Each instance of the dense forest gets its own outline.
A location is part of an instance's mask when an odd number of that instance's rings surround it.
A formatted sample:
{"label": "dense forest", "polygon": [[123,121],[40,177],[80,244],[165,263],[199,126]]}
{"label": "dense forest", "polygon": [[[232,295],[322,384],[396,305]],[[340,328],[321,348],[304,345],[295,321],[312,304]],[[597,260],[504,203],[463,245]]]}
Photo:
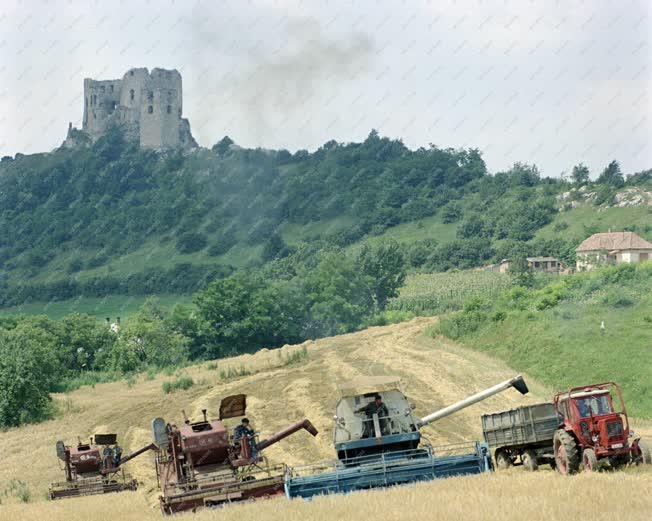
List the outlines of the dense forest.
{"label": "dense forest", "polygon": [[[437,271],[470,267],[523,252],[556,255],[571,262],[575,242],[561,239],[529,244],[536,232],[556,215],[555,196],[572,183],[541,177],[535,166],[516,163],[511,170],[490,175],[478,150],[426,149],[408,150],[401,141],[382,138],[373,130],[363,143],[327,143],[313,153],[240,149],[227,136],[209,150],[203,149],[190,153],[145,151],[126,143],[118,129],[113,129],[94,144],[28,156],[4,157],[0,164],[0,305],[7,306],[33,301],[65,300],[76,296],[135,295],[162,293],[192,294],[213,279],[231,274],[236,268],[255,267],[289,254],[297,247],[286,244],[281,231],[289,224],[304,225],[338,220],[345,223],[327,231],[316,231],[301,241],[324,247],[346,247],[365,238],[379,235],[389,228],[437,215],[442,223],[457,223],[457,237],[451,241],[428,240],[403,245],[411,267]],[[626,182],[618,164],[614,160],[598,178],[598,204],[606,202]],[[115,269],[112,262],[137,250],[172,247],[165,264],[146,257],[138,267]],[[573,171],[573,184],[589,184],[588,170],[580,164]],[[235,263],[226,255],[234,246],[251,252],[247,259]],[[628,183],[650,183],[650,171],[630,176]]]}

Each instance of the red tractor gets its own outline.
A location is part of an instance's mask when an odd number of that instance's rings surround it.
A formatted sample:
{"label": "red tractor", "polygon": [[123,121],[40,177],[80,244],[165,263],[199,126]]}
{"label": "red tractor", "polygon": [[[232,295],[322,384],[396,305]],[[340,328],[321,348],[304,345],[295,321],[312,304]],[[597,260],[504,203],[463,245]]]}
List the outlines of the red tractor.
{"label": "red tractor", "polygon": [[578,472],[581,464],[586,472],[596,471],[604,462],[615,468],[630,463],[650,463],[650,451],[644,442],[630,431],[627,413],[619,386],[612,382],[600,384],[574,388],[569,391],[555,395],[554,406],[560,417],[560,425],[554,436],[554,457],[557,470],[562,475],[574,474]]}

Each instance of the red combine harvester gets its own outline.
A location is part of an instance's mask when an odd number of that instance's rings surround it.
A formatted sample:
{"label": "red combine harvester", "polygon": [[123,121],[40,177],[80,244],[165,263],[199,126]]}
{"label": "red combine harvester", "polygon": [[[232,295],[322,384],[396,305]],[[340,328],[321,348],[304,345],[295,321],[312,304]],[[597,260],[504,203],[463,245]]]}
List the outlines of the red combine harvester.
{"label": "red combine harvester", "polygon": [[214,506],[229,502],[267,498],[284,494],[284,482],[286,469],[284,465],[270,466],[261,454],[265,448],[303,429],[315,437],[318,432],[308,419],[298,422],[260,442],[256,435],[244,436],[236,440],[230,435],[222,420],[245,415],[247,395],[241,394],[222,399],[218,420],[208,420],[204,409],[202,421],[192,423],[184,416],[185,424],[179,427],[173,424],[168,424],[160,417],[152,421],[153,438],[159,450],[156,460],[157,479],[162,492],[160,503],[163,513],[170,514],[205,506]]}
{"label": "red combine harvester", "polygon": [[613,469],[631,463],[650,463],[650,451],[643,441],[630,431],[627,413],[619,386],[612,382],[574,388],[567,392],[557,394],[554,398],[554,406],[560,418],[560,425],[555,433],[553,442],[555,463],[559,473],[565,475],[577,473],[582,463],[584,471],[595,471],[606,461]]}
{"label": "red combine harvester", "polygon": [[56,441],[56,449],[57,457],[62,461],[66,479],[65,481],[52,483],[49,490],[49,496],[52,500],[70,497],[118,492],[137,489],[137,481],[124,472],[122,468],[123,464],[148,450],[157,450],[156,445],[150,444],[122,458],[121,450],[116,443],[116,434],[97,434],[87,443],[78,442],[74,447],[66,446],[63,441]]}

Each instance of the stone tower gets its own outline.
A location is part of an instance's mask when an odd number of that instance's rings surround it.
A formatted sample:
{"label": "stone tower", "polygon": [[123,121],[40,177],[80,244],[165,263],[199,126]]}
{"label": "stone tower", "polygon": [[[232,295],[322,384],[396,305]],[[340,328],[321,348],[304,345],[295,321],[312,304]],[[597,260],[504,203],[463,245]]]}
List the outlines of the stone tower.
{"label": "stone tower", "polygon": [[155,68],[149,73],[146,68],[129,69],[122,79],[112,80],[84,79],[84,112],[82,129],[95,141],[112,125],[120,125],[129,139],[139,142],[141,147],[158,149],[167,148],[190,148],[198,146],[191,134],[188,120],[182,117],[182,78],[178,71]]}

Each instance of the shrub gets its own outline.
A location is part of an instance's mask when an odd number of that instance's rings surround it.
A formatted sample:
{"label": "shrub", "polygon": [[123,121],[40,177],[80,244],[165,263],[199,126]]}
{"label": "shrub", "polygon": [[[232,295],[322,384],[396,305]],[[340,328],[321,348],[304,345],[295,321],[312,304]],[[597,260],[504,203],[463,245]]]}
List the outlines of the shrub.
{"label": "shrub", "polygon": [[633,299],[627,295],[620,289],[614,289],[607,292],[605,296],[602,299],[602,303],[610,306],[617,307],[627,307],[633,305],[634,303]]}
{"label": "shrub", "polygon": [[180,377],[173,381],[164,382],[162,385],[162,388],[165,394],[169,394],[175,392],[179,390],[185,390],[190,389],[194,384],[194,380],[190,377]]}
{"label": "shrub", "polygon": [[440,324],[440,330],[442,334],[452,339],[458,339],[467,334],[477,331],[482,324],[486,321],[487,317],[485,313],[478,311],[463,311],[455,314],[448,318],[441,321]]}
{"label": "shrub", "polygon": [[205,248],[207,244],[207,240],[205,236],[198,233],[188,232],[181,235],[178,239],[176,245],[177,250],[181,253],[193,253],[201,250]]}
{"label": "shrub", "polygon": [[494,322],[500,322],[504,321],[507,317],[507,313],[501,310],[494,312],[492,316],[491,315],[491,320]]}

